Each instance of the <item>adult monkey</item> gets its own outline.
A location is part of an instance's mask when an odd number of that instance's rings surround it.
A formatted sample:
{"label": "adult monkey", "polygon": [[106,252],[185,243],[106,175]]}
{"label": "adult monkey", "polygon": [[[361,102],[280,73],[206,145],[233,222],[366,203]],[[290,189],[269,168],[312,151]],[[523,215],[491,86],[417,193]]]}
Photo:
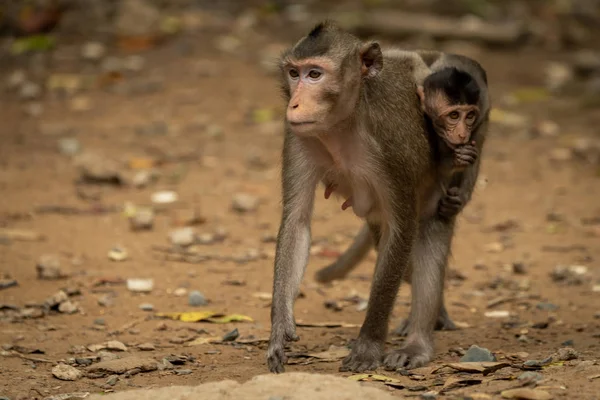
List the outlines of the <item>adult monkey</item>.
{"label": "adult monkey", "polygon": [[[270,371],[279,373],[284,371],[286,341],[297,340],[293,306],[308,261],[311,232],[310,228],[315,192],[318,183],[334,184],[338,193],[351,200],[354,213],[364,219],[379,251],[365,320],[350,355],[342,361],[341,371],[362,371],[376,369],[382,362],[389,369],[419,367],[429,362],[433,354],[433,331],[441,305],[445,266],[453,233],[453,223],[435,218],[441,190],[435,183],[436,172],[432,149],[414,79],[415,53],[393,51],[383,54],[377,42],[365,43],[329,22],[320,24],[283,55],[281,60],[282,86],[287,102],[282,174],[283,208],[276,250],[271,320],[272,326],[267,357]],[[408,337],[402,347],[384,356],[384,347],[390,315],[402,278],[411,274],[412,305]]]}
{"label": "adult monkey", "polygon": [[[466,205],[470,201],[480,169],[480,157],[488,130],[490,103],[486,72],[480,64],[465,56],[424,50],[413,52],[394,51],[400,56],[413,58],[415,67],[413,75],[428,125],[429,132],[436,139],[431,141],[437,172],[437,180],[445,192],[438,205],[438,217],[445,220],[453,220]],[[323,284],[336,279],[342,279],[355,269],[374,244],[368,228],[364,225],[350,246],[334,263],[316,272],[315,279]],[[455,147],[450,140],[452,133],[443,117],[453,109],[443,112],[443,108],[455,107],[460,112],[465,105],[471,111],[476,111],[474,121],[463,130],[469,135],[462,140],[465,144]],[[440,330],[451,330],[456,329],[442,301],[435,329]],[[405,336],[408,331],[409,320],[405,320],[394,332]],[[332,192],[331,185],[324,190],[326,199]],[[418,54],[422,60],[415,59],[413,54]],[[348,208],[347,200],[341,208]],[[411,281],[408,274],[404,279]]]}

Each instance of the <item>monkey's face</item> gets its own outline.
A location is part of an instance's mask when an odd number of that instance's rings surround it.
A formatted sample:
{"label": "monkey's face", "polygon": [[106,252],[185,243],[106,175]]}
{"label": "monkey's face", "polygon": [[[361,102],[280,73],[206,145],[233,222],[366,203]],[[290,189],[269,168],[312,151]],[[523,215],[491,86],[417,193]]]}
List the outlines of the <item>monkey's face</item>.
{"label": "monkey's face", "polygon": [[424,112],[431,117],[435,131],[451,148],[468,143],[470,140],[473,129],[479,117],[479,109],[476,105],[466,104],[451,105],[445,95],[438,93],[433,94],[424,94]]}

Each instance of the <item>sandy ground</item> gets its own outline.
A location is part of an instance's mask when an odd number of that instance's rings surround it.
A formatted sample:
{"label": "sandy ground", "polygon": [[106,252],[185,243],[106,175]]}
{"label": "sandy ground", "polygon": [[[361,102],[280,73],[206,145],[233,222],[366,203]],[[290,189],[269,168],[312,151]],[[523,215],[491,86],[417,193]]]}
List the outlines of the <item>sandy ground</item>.
{"label": "sandy ground", "polygon": [[[43,114],[38,118],[27,117],[15,94],[2,92],[0,166],[0,228],[29,230],[45,234],[46,240],[0,242],[0,274],[18,281],[18,286],[0,290],[0,304],[22,308],[29,303],[41,303],[62,288],[80,289],[71,299],[80,306],[75,314],[54,312],[39,318],[18,318],[19,312],[2,309],[0,339],[5,348],[0,361],[0,395],[23,399],[75,392],[96,393],[178,385],[191,385],[228,379],[242,382],[267,372],[265,356],[268,327],[274,244],[270,239],[277,231],[280,214],[279,156],[282,139],[279,122],[282,106],[276,81],[251,57],[226,55],[213,49],[208,40],[185,39],[185,56],[180,42],[165,44],[145,54],[147,66],[130,81],[159,80],[160,89],[142,94],[96,89],[78,95],[91,105],[88,111],[73,111],[72,97],[45,96]],[[576,101],[552,98],[507,107],[504,97],[523,85],[540,85],[546,55],[483,52],[480,59],[489,72],[495,105],[535,120],[551,120],[559,125],[558,136],[531,137],[528,127],[494,123],[486,147],[480,182],[472,202],[459,219],[446,297],[450,315],[464,327],[457,331],[436,333],[435,366],[458,361],[460,352],[475,344],[492,350],[498,359],[514,365],[491,375],[500,378],[445,393],[450,397],[476,392],[499,398],[499,391],[515,386],[522,361],[547,357],[568,343],[580,354],[577,359],[544,367],[542,386],[556,398],[597,399],[600,393],[599,364],[600,293],[592,288],[599,283],[600,235],[600,188],[597,168],[571,157],[561,160],[560,151],[572,138],[597,132],[598,114],[580,107]],[[296,306],[296,318],[309,323],[334,322],[361,325],[365,312],[343,299],[351,296],[368,297],[374,253],[346,280],[325,286],[314,283],[314,271],[332,261],[348,244],[361,223],[349,211],[341,212],[339,201],[326,201],[318,194],[313,229],[315,246]],[[171,153],[176,160],[159,165],[160,179],[143,189],[105,185],[74,185],[79,175],[70,158],[57,150],[60,138],[75,137],[86,151],[104,153],[120,161]],[[73,355],[73,347],[102,343],[115,339],[128,347],[121,356],[150,357],[158,361],[170,355],[183,356],[185,363],[166,370],[122,375],[109,384],[106,377],[85,376],[75,381],[56,380],[51,371],[58,361],[95,356],[91,351]],[[200,234],[227,231],[224,241],[198,246],[199,252],[226,256],[260,255],[243,262],[214,259],[199,263],[167,261],[164,254],[153,250],[153,246],[168,246],[175,211],[196,209],[207,221],[193,228]],[[92,205],[81,197],[98,196],[103,206],[150,205],[152,193],[171,189],[179,195],[179,202],[158,213],[152,231],[132,232],[123,213],[68,215],[35,212],[37,206],[60,205],[85,209]],[[301,340],[290,347],[293,352],[313,352],[347,344],[358,334],[359,327],[298,327]],[[153,313],[202,310],[249,315],[254,322],[192,323],[160,319]],[[389,388],[380,383],[369,383],[400,397],[439,390],[452,373],[426,374],[423,382],[381,370],[411,386],[423,385],[422,392]],[[35,263],[44,254],[56,254],[68,279],[39,280]],[[256,343],[186,345],[193,339],[224,335],[237,327],[241,339],[256,338]],[[553,281],[551,273],[558,265],[587,267],[577,286]],[[340,361],[287,365],[287,371],[346,375],[338,372]],[[248,193],[261,199],[257,210],[241,214],[230,209],[235,193]],[[148,294],[132,293],[119,278],[153,278],[155,288]],[[403,285],[394,309],[391,329],[407,314],[411,289]],[[199,289],[211,302],[206,306],[190,308],[186,292]],[[128,250],[128,260],[111,262],[106,254],[117,244]],[[67,57],[52,64],[53,71],[72,72],[78,65]],[[253,110],[273,110],[275,121],[252,123]],[[486,311],[510,311],[510,318],[487,317]],[[324,307],[329,299],[343,306],[341,312]],[[117,280],[117,284],[95,286],[102,277]],[[167,132],[147,133],[163,121]],[[402,339],[389,337],[389,348],[399,347]],[[149,342],[156,349],[142,352],[137,346]],[[62,52],[76,56],[78,42]],[[112,300],[108,307],[98,304],[107,294]],[[140,310],[142,303],[150,303],[155,311]],[[525,273],[515,274],[514,264],[522,265]],[[490,306],[488,302],[505,297],[505,302]]]}

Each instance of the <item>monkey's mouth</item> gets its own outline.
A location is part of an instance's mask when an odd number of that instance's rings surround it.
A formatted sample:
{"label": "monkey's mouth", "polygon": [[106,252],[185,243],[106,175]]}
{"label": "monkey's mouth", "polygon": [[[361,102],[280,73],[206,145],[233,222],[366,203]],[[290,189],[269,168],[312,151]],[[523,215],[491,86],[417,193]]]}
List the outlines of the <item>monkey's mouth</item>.
{"label": "monkey's mouth", "polygon": [[289,121],[290,125],[295,127],[308,126],[313,124],[317,122],[315,121]]}

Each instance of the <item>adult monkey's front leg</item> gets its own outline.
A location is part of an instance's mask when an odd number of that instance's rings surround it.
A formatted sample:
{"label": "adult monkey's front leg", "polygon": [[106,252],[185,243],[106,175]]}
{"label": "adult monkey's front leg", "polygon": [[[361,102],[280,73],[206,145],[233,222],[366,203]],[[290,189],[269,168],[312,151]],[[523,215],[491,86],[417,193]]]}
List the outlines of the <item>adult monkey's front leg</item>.
{"label": "adult monkey's front leg", "polygon": [[376,225],[372,225],[372,231],[378,245],[379,252],[372,284],[367,313],[358,338],[353,347],[350,355],[343,360],[340,370],[359,372],[376,369],[382,362],[390,315],[395,301],[402,278],[409,264],[411,250],[416,234],[417,229],[415,195],[404,195],[398,200],[394,211],[387,226],[381,228]]}
{"label": "adult monkey's front leg", "polygon": [[283,201],[283,211],[277,241],[274,272],[273,296],[271,310],[271,331],[267,355],[268,366],[271,372],[280,373],[284,371],[284,365],[287,360],[285,353],[286,342],[298,340],[294,318],[293,307],[308,262],[311,237],[310,226],[314,201],[315,191],[318,179],[315,169],[306,159],[299,139],[287,133],[284,142],[282,179]]}

